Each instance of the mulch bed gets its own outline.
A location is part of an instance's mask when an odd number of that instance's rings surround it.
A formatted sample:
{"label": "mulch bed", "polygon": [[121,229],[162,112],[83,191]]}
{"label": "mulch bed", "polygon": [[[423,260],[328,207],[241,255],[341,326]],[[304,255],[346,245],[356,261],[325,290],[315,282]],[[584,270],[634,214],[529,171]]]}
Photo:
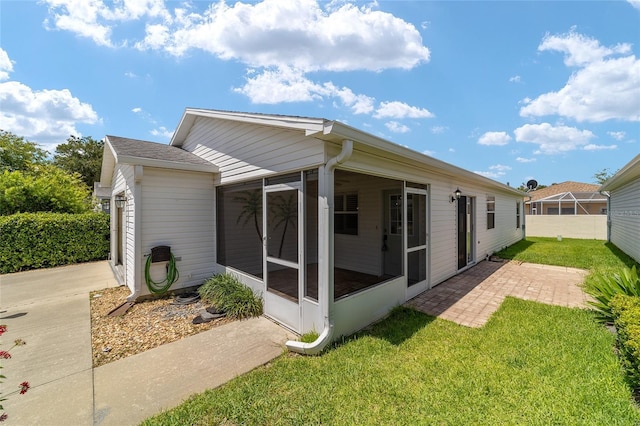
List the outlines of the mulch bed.
{"label": "mulch bed", "polygon": [[202,302],[186,305],[173,304],[174,297],[165,297],[136,303],[121,316],[111,317],[106,314],[124,302],[130,293],[127,287],[118,287],[92,292],[90,296],[91,314],[91,335],[93,358],[93,368],[102,365],[202,332],[232,321],[225,317],[219,318],[203,324],[193,324],[192,320],[206,307]]}

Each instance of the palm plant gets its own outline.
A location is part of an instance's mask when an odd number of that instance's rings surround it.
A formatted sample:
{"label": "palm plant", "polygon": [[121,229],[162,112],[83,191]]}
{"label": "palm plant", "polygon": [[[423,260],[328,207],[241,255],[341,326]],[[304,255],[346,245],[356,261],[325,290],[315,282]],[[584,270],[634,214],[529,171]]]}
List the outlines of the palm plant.
{"label": "palm plant", "polygon": [[252,218],[260,243],[262,243],[263,237],[259,225],[259,219],[262,220],[262,190],[255,190],[251,190],[243,191],[237,196],[232,199],[235,201],[243,203],[243,207],[241,212],[237,219],[236,224],[240,223],[241,220],[244,220],[243,225],[244,227]]}
{"label": "palm plant", "polygon": [[272,211],[277,221],[273,227],[274,230],[278,229],[281,225],[284,225],[278,252],[278,258],[282,258],[282,252],[287,231],[289,224],[295,226],[298,212],[297,207],[297,203],[293,194],[290,194],[288,198],[281,196],[276,197],[275,201],[272,205]]}
{"label": "palm plant", "polygon": [[584,290],[596,300],[588,302],[598,311],[598,319],[605,323],[613,323],[613,317],[610,302],[613,297],[618,294],[623,294],[631,296],[640,297],[640,279],[635,264],[631,269],[627,268],[622,269],[619,273],[598,275],[591,285]]}

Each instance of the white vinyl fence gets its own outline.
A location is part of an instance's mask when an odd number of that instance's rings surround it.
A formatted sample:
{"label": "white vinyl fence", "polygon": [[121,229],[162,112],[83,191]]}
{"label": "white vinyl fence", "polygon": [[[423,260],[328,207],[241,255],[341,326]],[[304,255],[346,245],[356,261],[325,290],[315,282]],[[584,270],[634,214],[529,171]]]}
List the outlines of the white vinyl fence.
{"label": "white vinyl fence", "polygon": [[607,240],[607,215],[526,215],[526,236],[539,237],[556,237],[560,236],[564,238]]}

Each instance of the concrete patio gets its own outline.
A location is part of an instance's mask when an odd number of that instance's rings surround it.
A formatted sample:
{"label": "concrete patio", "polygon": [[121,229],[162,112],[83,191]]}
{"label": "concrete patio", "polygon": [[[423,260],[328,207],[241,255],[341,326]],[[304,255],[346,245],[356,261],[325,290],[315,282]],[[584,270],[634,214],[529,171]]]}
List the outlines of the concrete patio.
{"label": "concrete patio", "polygon": [[455,322],[461,325],[472,327],[482,327],[507,296],[549,304],[570,307],[587,307],[586,302],[591,299],[585,294],[580,286],[589,272],[579,269],[517,262],[513,261],[503,262],[483,261],[464,272],[417,296],[405,304],[411,306],[430,315]]}

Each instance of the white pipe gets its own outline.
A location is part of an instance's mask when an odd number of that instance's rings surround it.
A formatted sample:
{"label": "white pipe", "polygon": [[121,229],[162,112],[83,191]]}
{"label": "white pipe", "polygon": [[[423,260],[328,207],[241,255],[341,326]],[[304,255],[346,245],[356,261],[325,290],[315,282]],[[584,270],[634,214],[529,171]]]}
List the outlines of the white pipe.
{"label": "white pipe", "polygon": [[[305,343],[297,341],[287,341],[286,346],[290,351],[302,354],[311,355],[319,354],[332,339],[333,331],[333,324],[330,317],[330,311],[329,306],[332,300],[332,291],[329,279],[324,279],[326,291],[324,303],[321,304],[323,310],[324,324],[324,328],[322,332],[314,342],[309,343]],[[332,221],[333,208],[334,178],[335,167],[349,160],[353,152],[353,141],[349,140],[343,140],[341,152],[335,157],[329,159],[325,165],[325,176],[329,182],[325,191],[325,197],[323,221],[326,226]],[[323,249],[326,261],[325,269],[329,270],[333,263],[334,244],[333,243],[333,228],[329,226],[326,238],[327,243]]]}

